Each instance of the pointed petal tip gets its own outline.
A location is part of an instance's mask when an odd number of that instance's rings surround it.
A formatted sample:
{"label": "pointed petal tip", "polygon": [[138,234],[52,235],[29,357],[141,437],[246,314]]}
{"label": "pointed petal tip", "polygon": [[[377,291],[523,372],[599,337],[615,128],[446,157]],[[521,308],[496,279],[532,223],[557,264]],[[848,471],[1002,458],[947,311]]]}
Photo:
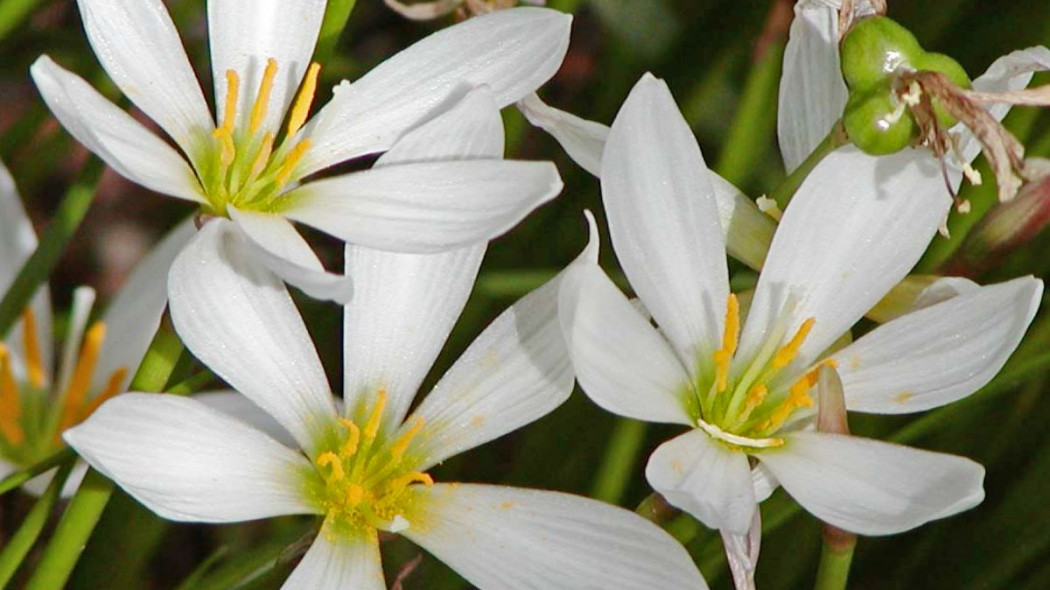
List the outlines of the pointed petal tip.
{"label": "pointed petal tip", "polygon": [[591,210],[585,209],[584,214],[588,228],[588,243],[581,256],[590,262],[597,264],[600,252],[600,235],[595,216]]}

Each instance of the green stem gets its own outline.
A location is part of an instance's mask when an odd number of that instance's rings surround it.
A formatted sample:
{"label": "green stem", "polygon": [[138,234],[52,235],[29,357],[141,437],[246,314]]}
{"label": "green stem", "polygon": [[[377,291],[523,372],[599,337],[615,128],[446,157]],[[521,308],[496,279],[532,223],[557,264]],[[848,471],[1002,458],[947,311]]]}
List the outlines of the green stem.
{"label": "green stem", "polygon": [[316,62],[324,64],[329,61],[339,39],[347,25],[350,16],[357,0],[329,0],[319,36],[314,58]]}
{"label": "green stem", "polygon": [[[96,471],[90,470],[60,520],[50,543],[45,550],[37,569],[26,585],[25,590],[61,590],[65,585],[114,491],[114,484]],[[163,324],[156,334],[129,388],[134,391],[146,392],[163,390],[183,350],[182,344],[174,333]]]}
{"label": "green stem", "polygon": [[826,156],[849,142],[849,141],[841,122],[836,123],[832,130],[797,169],[769,195],[777,204],[780,209],[784,210],[788,205],[791,199],[811,172]]}
{"label": "green stem", "polygon": [[72,463],[75,458],[75,453],[69,448],[65,448],[36,463],[11,474],[0,481],[0,496],[10,491],[18,488],[25,483],[39,475],[56,467]]}
{"label": "green stem", "polygon": [[36,502],[17,531],[0,553],[0,588],[5,588],[10,581],[38,538],[61,495],[61,491],[72,469],[72,462],[68,462],[59,468],[44,493]]}
{"label": "green stem", "polygon": [[839,538],[831,539],[837,535],[826,534],[822,549],[814,590],[845,590],[849,574],[856,543],[856,536],[848,535],[849,539]]}
{"label": "green stem", "polygon": [[61,257],[66,247],[82,221],[96,194],[96,187],[103,168],[101,161],[93,158],[83,169],[79,178],[67,193],[55,217],[49,225],[36,250],[25,263],[0,302],[0,340],[6,337],[8,333],[36,293],[40,284],[48,278]]}
{"label": "green stem", "polygon": [[608,444],[590,497],[613,504],[618,504],[622,501],[637,462],[640,451],[645,439],[647,423],[628,419],[618,419]]}
{"label": "green stem", "polygon": [[188,395],[200,391],[215,379],[214,375],[209,371],[202,371],[166,389],[165,393],[176,395]]}

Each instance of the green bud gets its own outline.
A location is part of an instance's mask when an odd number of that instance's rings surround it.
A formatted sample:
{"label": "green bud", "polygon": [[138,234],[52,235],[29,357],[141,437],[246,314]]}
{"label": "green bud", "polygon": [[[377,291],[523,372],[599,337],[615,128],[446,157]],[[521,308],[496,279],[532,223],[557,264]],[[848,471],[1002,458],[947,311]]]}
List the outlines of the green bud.
{"label": "green bud", "polygon": [[900,112],[893,97],[892,80],[888,78],[865,91],[855,91],[851,93],[843,116],[843,123],[849,138],[860,150],[872,155],[883,155],[895,153],[909,146],[917,132],[917,127],[909,112]]}
{"label": "green bud", "polygon": [[843,75],[848,86],[852,89],[865,89],[880,82],[900,68],[915,69],[914,62],[922,59],[925,53],[912,33],[891,19],[884,17],[872,17],[858,21],[841,42],[841,65]]}

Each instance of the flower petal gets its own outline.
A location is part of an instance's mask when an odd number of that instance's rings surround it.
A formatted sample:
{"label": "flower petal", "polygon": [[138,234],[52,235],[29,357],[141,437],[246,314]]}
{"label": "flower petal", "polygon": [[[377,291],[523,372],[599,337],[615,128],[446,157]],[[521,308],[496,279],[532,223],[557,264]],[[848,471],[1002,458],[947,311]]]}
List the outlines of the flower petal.
{"label": "flower petal", "polygon": [[697,360],[713,353],[720,343],[729,288],[725,250],[714,193],[701,152],[665,83],[646,73],[636,85],[625,102],[612,127],[602,163],[602,191],[614,248],[630,283],[691,372]]}
{"label": "flower petal", "polygon": [[788,493],[808,511],[823,521],[845,530],[864,535],[879,535],[903,532],[933,520],[953,515],[976,506],[984,499],[983,485],[984,467],[963,457],[924,451],[878,441],[842,435],[811,432],[797,432],[790,435],[785,446],[764,451],[757,456],[774,474]]}
{"label": "flower petal", "polygon": [[757,506],[751,470],[746,453],[732,450],[716,441],[699,429],[694,429],[660,445],[650,457],[646,470],[646,477],[651,486],[671,504],[691,514],[710,528],[722,530],[734,535],[745,535],[749,531]]}
{"label": "flower petal", "polygon": [[659,527],[631,512],[596,501],[561,493],[468,484],[438,485],[416,488],[420,502],[427,509],[418,522],[402,533],[446,563],[479,588],[513,588],[517,590],[577,590],[583,588],[601,588],[605,590],[636,590],[642,588],[657,588],[670,590],[703,589],[707,586],[683,547]]}
{"label": "flower petal", "polygon": [[848,98],[848,91],[841,74],[839,53],[838,9],[821,2],[803,2],[795,4],[795,17],[792,23],[784,56],[779,95],[778,120],[778,134],[781,153],[788,173],[793,172],[821,142],[841,117]]}
{"label": "flower petal", "polygon": [[296,442],[291,436],[272,416],[239,392],[231,390],[222,390],[196,393],[191,398],[211,409],[245,424],[269,436],[283,445],[292,448],[296,447]]}
{"label": "flower petal", "polygon": [[237,112],[237,128],[247,128],[269,59],[276,60],[277,69],[270,93],[268,107],[257,132],[277,131],[310,64],[327,4],[326,0],[297,0],[291,3],[284,0],[212,0],[207,3],[209,35],[218,119],[224,122],[227,91],[226,72],[232,70],[240,77]]}
{"label": "flower petal", "polygon": [[1039,305],[1043,289],[1042,281],[1028,277],[993,286],[981,287],[930,307],[905,315],[874,330],[853,344],[835,354],[849,410],[893,414],[921,411],[950,403],[969,395],[990,381],[1019,344]]}
{"label": "flower petal", "polygon": [[[509,433],[544,416],[562,404],[572,392],[574,377],[558,319],[558,294],[561,283],[570,274],[568,269],[524,297],[495,319],[452,366],[402,428],[411,429],[418,418],[424,421],[424,428],[415,439],[411,452],[421,457],[421,471],[454,455]],[[598,236],[594,218],[587,212],[590,238],[587,246],[569,268],[582,264],[595,264],[598,256]]]}
{"label": "flower petal", "polygon": [[890,156],[874,158],[848,146],[829,154],[807,178],[788,207],[773,240],[741,338],[737,358],[753,358],[778,321],[786,317],[790,335],[809,317],[816,320],[798,355],[797,366],[806,366],[841,336],[910,271],[928,245],[952,202],[936,161],[923,150],[909,150]]}
{"label": "flower petal", "polygon": [[579,383],[586,394],[597,404],[610,412],[644,421],[675,423],[690,425],[694,423],[687,410],[686,396],[690,394],[690,377],[665,339],[614,285],[596,264],[581,264],[568,270],[559,295],[559,311],[560,321]]}
{"label": "flower petal", "polygon": [[[0,161],[0,293],[5,293],[37,246],[37,237],[32,223],[23,207],[16,185],[7,168]],[[41,285],[31,302],[31,307],[34,313],[41,365],[46,383],[51,383],[52,359],[52,321],[49,290],[46,283]],[[20,381],[26,379],[24,329],[24,323],[20,319],[12,327],[5,343],[9,345],[9,351],[15,378]]]}
{"label": "flower petal", "polygon": [[282,586],[281,590],[386,590],[382,567],[378,541],[373,535],[361,535],[350,537],[343,535],[328,534],[324,530],[318,535],[302,560]]}
{"label": "flower petal", "polygon": [[92,384],[92,391],[99,392],[104,389],[113,373],[121,368],[126,369],[127,375],[121,387],[123,392],[147,351],[168,303],[167,277],[173,261],[197,233],[192,219],[187,219],[166,235],[143,260],[138,263],[117,296],[110,304],[102,320],[107,327],[108,337],[100,353]]}
{"label": "flower petal", "polygon": [[348,277],[326,271],[310,246],[288,220],[278,215],[241,210],[229,205],[227,211],[230,217],[247,238],[259,260],[272,272],[289,284],[301,290],[314,299],[330,300],[343,305],[352,298],[354,291],[353,281]]}
{"label": "flower petal", "polygon": [[185,153],[192,155],[199,146],[198,142],[215,127],[197,79],[191,67],[178,34],[162,0],[77,0],[87,37],[98,59],[109,76],[128,98],[172,137]]}
{"label": "flower petal", "polygon": [[[986,72],[973,81],[973,89],[984,92],[993,92],[1014,91],[1026,88],[1035,72],[1050,70],[1050,48],[1039,46],[1015,51],[999,58],[990,66]],[[960,135],[959,152],[965,162],[971,162],[980,154],[981,148],[980,144],[969,129],[956,127]],[[1011,104],[997,103],[987,106],[988,111],[998,120],[1002,120],[1011,109]]]}
{"label": "flower petal", "polygon": [[110,102],[90,86],[87,82],[57,65],[48,56],[42,56],[32,65],[31,74],[37,87],[52,113],[69,132],[89,150],[97,155],[122,176],[151,190],[174,197],[201,203],[206,202],[194,173],[179,153],[125,112]]}
{"label": "flower petal", "polygon": [[387,149],[403,134],[469,88],[485,85],[490,87],[500,107],[508,105],[533,92],[558,70],[568,46],[571,16],[547,9],[526,7],[499,11],[472,19],[433,34],[391,58],[352,84],[346,83],[336,88],[334,98],[311,122],[305,131],[313,146],[300,166],[305,175],[355,157]]}
{"label": "flower petal", "polygon": [[549,106],[534,93],[527,96],[518,103],[518,108],[531,124],[544,130],[554,137],[574,162],[596,177],[600,176],[602,155],[609,133],[609,127],[598,123],[580,118],[572,114]]}
{"label": "flower petal", "polygon": [[247,242],[234,224],[222,219],[214,219],[207,223],[174,263],[169,276],[169,292],[172,320],[179,335],[189,350],[218,375],[269,413],[291,433],[302,448],[312,452],[318,434],[335,419],[336,413],[326,376],[302,320],[283,283],[256,260]]}
{"label": "flower petal", "polygon": [[133,497],[159,515],[169,520],[199,522],[236,522],[282,515],[317,513],[316,509],[306,503],[302,487],[303,472],[312,468],[304,457],[249,426],[216,412],[193,400],[173,395],[128,393],[106,402],[84,423],[63,433],[65,440],[93,467],[116,482]]}
{"label": "flower petal", "polygon": [[490,239],[510,229],[532,210],[555,197],[563,187],[556,168],[547,162],[484,161],[431,162],[389,166],[310,183],[286,195],[281,214],[307,224],[348,242],[379,249],[416,253],[431,253],[468,245]]}
{"label": "flower petal", "polygon": [[[349,244],[346,249],[346,272],[356,280],[357,294],[344,309],[344,397],[351,412],[365,396],[371,397],[380,388],[388,394],[385,428],[391,429],[399,425],[460,314],[471,291],[486,248],[484,243],[437,254],[411,254],[386,252]],[[504,147],[503,123],[491,93],[484,87],[473,91],[449,111],[407,134],[377,162],[376,167],[414,162],[445,161],[468,158],[501,158]]]}

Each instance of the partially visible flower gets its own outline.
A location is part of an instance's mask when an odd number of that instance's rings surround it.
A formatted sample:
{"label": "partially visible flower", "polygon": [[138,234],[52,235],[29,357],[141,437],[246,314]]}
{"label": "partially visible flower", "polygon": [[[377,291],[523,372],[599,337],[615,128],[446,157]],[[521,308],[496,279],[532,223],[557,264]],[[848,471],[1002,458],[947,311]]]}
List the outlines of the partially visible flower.
{"label": "partially visible flower", "polygon": [[262,251],[272,269],[315,296],[345,301],[351,296],[348,281],[326,274],[319,260],[290,222],[299,221],[351,243],[407,252],[434,252],[486,240],[510,228],[532,209],[557,195],[562,184],[551,163],[461,161],[445,163],[413,163],[305,182],[311,175],[353,158],[384,151],[407,131],[448,108],[472,87],[488,85],[501,108],[532,92],[556,72],[567,49],[571,16],[535,7],[501,11],[436,33],[391,58],[357,81],[337,86],[334,99],[310,119],[320,67],[310,63],[327,3],[323,0],[209,0],[208,17],[217,113],[213,117],[162,0],[78,0],[87,36],[103,66],[118,87],[175,142],[177,150],[100,95],[83,80],[43,56],[33,66],[32,75],[47,105],[70,133],[122,175],[156,192],[198,203],[206,214],[231,218]]}
{"label": "partially visible flower", "polygon": [[[505,10],[519,5],[519,0],[426,0],[419,2],[405,2],[401,0],[384,0],[387,6],[402,16],[414,20],[431,20],[455,13],[460,18],[482,15],[497,10]],[[545,5],[545,0],[520,0],[520,4],[529,4],[539,6]]]}
{"label": "partially visible flower", "polygon": [[[548,590],[668,588],[686,590],[707,587],[683,548],[661,529],[631,512],[567,494],[472,484],[436,483],[427,471],[451,456],[504,435],[550,412],[571,394],[573,377],[557,317],[558,279],[520,300],[487,328],[410,415],[411,402],[467,300],[485,250],[484,244],[438,254],[403,254],[348,245],[346,260],[358,291],[344,311],[344,404],[338,411],[304,325],[283,284],[251,256],[247,242],[225,219],[209,222],[176,262],[170,277],[172,319],[190,351],[274,418],[294,442],[294,451],[248,425],[216,412],[195,400],[163,395],[127,395],[105,404],[93,418],[65,436],[85,459],[158,514],[179,521],[230,522],[288,514],[322,515],[321,530],[283,588],[379,590],[385,587],[379,552],[379,531],[402,534],[450,565],[474,585],[485,590]],[[491,95],[481,90],[435,121],[409,134],[376,164],[381,168],[402,161],[438,161],[470,156],[498,160],[503,150],[502,125]],[[594,262],[597,245],[593,242],[576,262]],[[458,138],[437,145],[432,137]]]}
{"label": "partially visible flower", "polygon": [[[121,291],[100,320],[88,325],[95,294],[91,288],[81,287],[76,291],[57,374],[52,372],[52,319],[47,285],[41,287],[6,341],[0,343],[0,477],[43,460],[63,447],[61,433],[84,420],[106,400],[125,391],[155,332],[166,304],[166,274],[175,256],[193,234],[192,223],[184,223],[171,233],[136,268]],[[36,236],[21,204],[14,183],[6,168],[0,163],[0,293],[5,292],[37,245]],[[41,493],[51,477],[50,473],[30,481],[25,488],[34,493]],[[63,494],[69,495],[79,484],[82,470],[67,481]]]}
{"label": "partially visible flower", "polygon": [[936,162],[904,153],[875,159],[849,147],[830,154],[805,180],[780,223],[748,311],[730,291],[715,197],[697,144],[665,85],[647,74],[631,93],[613,125],[602,161],[602,190],[613,243],[625,274],[658,327],[639,314],[596,264],[578,264],[562,282],[560,314],[581,387],[598,405],[634,419],[685,425],[691,429],[657,448],[645,471],[650,484],[672,504],[730,535],[747,536],[757,507],[779,482],[802,506],[822,520],[847,531],[871,535],[897,533],[969,508],[982,501],[984,468],[970,460],[855,437],[813,431],[817,410],[811,391],[822,366],[836,367],[842,379],[847,409],[889,414],[916,412],[950,403],[974,392],[992,378],[1019,343],[1039,304],[1043,283],[1030,277],[992,286],[961,290],[956,296],[888,322],[844,348],[839,339],[913,267],[932,238],[948,201],[947,193],[921,200],[901,189],[936,173]]}

